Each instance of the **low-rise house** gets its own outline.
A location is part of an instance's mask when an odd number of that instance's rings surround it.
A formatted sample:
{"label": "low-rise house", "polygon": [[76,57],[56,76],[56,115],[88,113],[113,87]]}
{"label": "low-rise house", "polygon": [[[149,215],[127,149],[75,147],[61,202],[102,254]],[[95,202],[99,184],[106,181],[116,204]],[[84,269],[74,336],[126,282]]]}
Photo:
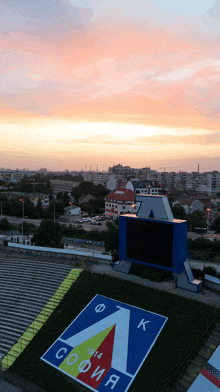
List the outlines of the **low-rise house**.
{"label": "low-rise house", "polygon": [[80,214],[81,212],[81,207],[76,206],[72,205],[69,207],[64,208],[65,214],[67,216],[75,216]]}
{"label": "low-rise house", "polygon": [[182,206],[184,209],[186,213],[186,214],[190,214],[197,210],[203,211],[205,206],[206,205],[199,200],[191,198],[184,198],[186,199],[181,199],[177,200],[172,203],[172,206],[174,206],[178,204]]}
{"label": "low-rise house", "polygon": [[127,213],[134,213],[136,212],[135,199],[136,194],[132,190],[123,188],[116,188],[105,197],[105,214],[106,218],[110,218],[115,220],[118,217],[122,214]]}

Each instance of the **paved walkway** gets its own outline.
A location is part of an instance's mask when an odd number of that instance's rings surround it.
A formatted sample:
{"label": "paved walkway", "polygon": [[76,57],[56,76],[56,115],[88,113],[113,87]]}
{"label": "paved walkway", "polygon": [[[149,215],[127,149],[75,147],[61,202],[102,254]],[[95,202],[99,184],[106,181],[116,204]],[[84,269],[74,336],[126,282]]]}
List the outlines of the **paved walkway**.
{"label": "paved walkway", "polygon": [[11,384],[5,381],[0,382],[0,392],[22,392],[22,389]]}
{"label": "paved walkway", "polygon": [[216,294],[210,291],[203,288],[200,293],[195,293],[188,291],[182,289],[176,288],[174,281],[160,282],[156,282],[141,278],[137,276],[116,271],[113,270],[112,266],[105,264],[101,264],[97,265],[93,265],[88,269],[92,272],[96,273],[105,274],[129,281],[146,286],[147,287],[158,289],[158,290],[170,292],[177,295],[195,300],[215,307],[220,309],[220,293]]}

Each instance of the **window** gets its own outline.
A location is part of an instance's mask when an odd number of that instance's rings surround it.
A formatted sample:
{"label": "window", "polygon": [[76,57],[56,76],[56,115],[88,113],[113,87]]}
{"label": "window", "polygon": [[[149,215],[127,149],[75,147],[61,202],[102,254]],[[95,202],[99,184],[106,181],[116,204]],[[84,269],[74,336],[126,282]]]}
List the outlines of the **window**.
{"label": "window", "polygon": [[125,210],[125,206],[122,206],[122,209]]}

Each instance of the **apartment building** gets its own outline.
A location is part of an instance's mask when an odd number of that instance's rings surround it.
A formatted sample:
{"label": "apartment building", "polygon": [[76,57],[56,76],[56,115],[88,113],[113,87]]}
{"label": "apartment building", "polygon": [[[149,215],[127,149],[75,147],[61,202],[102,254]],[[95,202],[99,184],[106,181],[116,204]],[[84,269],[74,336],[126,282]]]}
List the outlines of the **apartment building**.
{"label": "apartment building", "polygon": [[211,172],[213,173],[207,173],[207,178],[206,182],[207,190],[208,195],[212,196],[216,196],[220,191],[220,173],[216,171]]}
{"label": "apartment building", "polygon": [[78,186],[79,184],[79,182],[75,181],[68,181],[54,180],[50,180],[50,185],[53,193],[56,194],[59,192],[63,192],[64,193],[65,191],[69,193],[71,192],[73,188]]}
{"label": "apartment building", "polygon": [[136,179],[128,181],[125,187],[126,189],[130,189],[136,193],[137,194],[141,194],[158,195],[162,194],[162,188],[158,186],[159,185],[154,182],[150,181],[144,181]]}
{"label": "apartment building", "polygon": [[17,183],[21,181],[24,176],[24,173],[21,171],[16,170],[14,171],[8,171],[2,170],[4,171],[0,171],[0,180],[4,181],[8,183]]}
{"label": "apartment building", "polygon": [[107,182],[112,179],[115,179],[116,175],[107,171],[97,172],[93,171],[89,171],[87,172],[82,172],[81,174],[83,177],[84,181],[88,182],[92,182],[95,185],[101,185],[105,187],[106,187]]}

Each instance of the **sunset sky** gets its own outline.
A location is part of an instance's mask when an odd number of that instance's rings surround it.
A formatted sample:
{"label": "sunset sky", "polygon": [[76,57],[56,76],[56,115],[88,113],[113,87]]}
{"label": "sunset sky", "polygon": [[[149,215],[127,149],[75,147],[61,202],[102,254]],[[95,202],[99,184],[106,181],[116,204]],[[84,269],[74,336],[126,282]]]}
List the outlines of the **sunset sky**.
{"label": "sunset sky", "polygon": [[48,170],[79,170],[87,168],[106,170],[115,163],[135,167],[147,167],[162,172],[165,165],[167,171],[196,171],[199,163],[201,171],[220,170],[220,0],[135,0],[1,0],[0,11],[0,168],[21,168],[38,169],[46,166]]}

